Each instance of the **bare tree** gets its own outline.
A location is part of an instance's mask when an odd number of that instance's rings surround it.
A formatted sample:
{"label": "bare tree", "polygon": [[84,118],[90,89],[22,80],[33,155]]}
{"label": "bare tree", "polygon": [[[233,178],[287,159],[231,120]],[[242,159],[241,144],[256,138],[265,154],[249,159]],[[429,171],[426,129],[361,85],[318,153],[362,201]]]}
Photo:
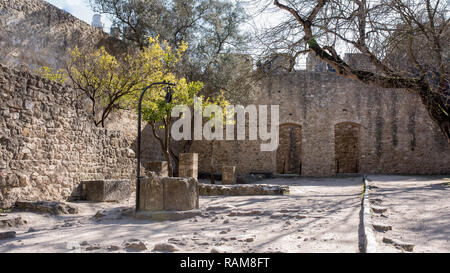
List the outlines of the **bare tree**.
{"label": "bare tree", "polygon": [[[266,47],[270,50],[284,51],[294,55],[298,53],[312,52],[335,70],[338,75],[359,81],[363,83],[384,88],[398,88],[410,90],[419,95],[423,104],[434,122],[438,125],[450,144],[450,122],[449,59],[449,43],[450,38],[448,1],[432,0],[290,0],[283,1],[274,0],[271,7],[276,7],[287,13],[286,19],[266,32],[265,38],[275,44]],[[341,56],[344,49],[351,50],[364,54],[375,69],[360,69],[345,61]],[[267,7],[271,3],[258,1]]]}

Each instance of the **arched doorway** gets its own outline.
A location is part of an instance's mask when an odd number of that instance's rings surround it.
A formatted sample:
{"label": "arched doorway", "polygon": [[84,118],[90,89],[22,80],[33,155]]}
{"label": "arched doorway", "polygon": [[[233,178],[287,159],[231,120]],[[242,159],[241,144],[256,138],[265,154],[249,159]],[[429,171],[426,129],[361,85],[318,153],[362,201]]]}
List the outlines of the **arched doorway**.
{"label": "arched doorway", "polygon": [[301,159],[302,137],[302,128],[300,125],[292,124],[283,124],[279,126],[279,146],[277,150],[277,161],[276,159],[277,167],[277,173],[282,174],[301,174]]}
{"label": "arched doorway", "polygon": [[336,169],[337,173],[358,173],[359,171],[360,143],[359,145],[360,129],[361,125],[354,123],[344,122],[335,125],[335,149]]}

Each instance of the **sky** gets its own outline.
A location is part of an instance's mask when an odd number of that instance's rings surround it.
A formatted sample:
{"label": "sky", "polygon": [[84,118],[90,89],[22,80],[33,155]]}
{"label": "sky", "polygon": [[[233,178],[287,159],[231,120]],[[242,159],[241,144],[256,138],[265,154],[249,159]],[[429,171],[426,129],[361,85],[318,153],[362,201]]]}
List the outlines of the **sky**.
{"label": "sky", "polygon": [[[92,10],[89,4],[89,0],[44,0],[49,3],[67,12],[84,21],[89,24],[91,24],[93,15],[96,14]],[[260,7],[250,4],[246,4],[247,11],[253,18],[253,27],[267,27],[277,22],[286,15],[279,12],[274,13],[255,16]],[[112,24],[110,20],[104,15],[102,17],[102,21],[105,25],[105,30],[108,31]],[[245,3],[252,1],[243,1]]]}
{"label": "sky", "polygon": [[[89,24],[91,24],[93,15],[96,14],[92,10],[89,4],[89,0],[44,0],[49,3],[50,3],[59,8],[67,12],[84,21]],[[102,17],[102,21],[105,25],[105,30],[108,31],[111,26],[110,20],[103,15]]]}
{"label": "sky", "polygon": [[[248,22],[243,28],[251,31],[252,30],[266,28],[275,25],[286,17],[286,13],[280,11],[271,5],[271,1],[261,1],[261,3],[268,3],[270,8],[261,14],[259,12],[264,5],[256,4],[249,4],[253,1],[240,0],[244,5],[248,13],[253,19]],[[44,0],[47,2],[69,13],[90,25],[92,21],[92,18],[95,13],[91,8],[89,4],[89,0]],[[112,22],[108,19],[106,15],[102,15],[102,21],[105,26],[104,31],[109,33]],[[304,65],[304,59],[302,56],[298,61],[303,68]]]}

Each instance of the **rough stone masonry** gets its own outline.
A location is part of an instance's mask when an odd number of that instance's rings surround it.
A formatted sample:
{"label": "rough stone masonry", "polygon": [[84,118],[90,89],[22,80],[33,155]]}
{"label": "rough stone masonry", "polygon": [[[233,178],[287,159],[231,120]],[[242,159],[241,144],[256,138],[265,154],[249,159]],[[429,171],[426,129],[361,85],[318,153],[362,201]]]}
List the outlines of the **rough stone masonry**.
{"label": "rough stone masonry", "polygon": [[29,73],[12,70],[0,65],[0,207],[9,207],[17,200],[65,200],[70,197],[76,198],[80,195],[79,187],[80,181],[106,179],[131,179],[135,168],[135,152],[129,148],[130,144],[120,131],[110,131],[95,127],[89,115],[74,103],[74,89],[56,83],[44,80]]}
{"label": "rough stone masonry", "polygon": [[[364,85],[356,81],[343,78],[330,71],[304,70],[292,72],[276,71],[263,80],[254,104],[267,105],[279,105],[280,111],[279,147],[277,152],[260,152],[260,141],[214,141],[215,172],[220,174],[222,166],[236,166],[236,174],[262,173],[299,174],[307,176],[331,176],[341,173],[421,174],[450,174],[450,147],[439,129],[431,120],[417,95],[401,89],[385,89]],[[199,153],[199,173],[209,173],[211,146],[203,141],[196,141],[191,148],[191,152]]]}
{"label": "rough stone masonry", "polygon": [[[275,72],[261,82],[255,104],[280,104],[280,146],[277,152],[260,152],[260,141],[215,141],[214,148],[215,173],[221,173],[223,166],[236,166],[236,174],[261,173],[292,173],[310,176],[328,176],[343,173],[426,174],[450,174],[450,148],[439,130],[432,122],[417,96],[404,90],[383,89],[369,86],[337,76],[321,61],[309,56],[306,70],[290,72]],[[100,31],[42,0],[12,0],[0,2],[0,62],[13,67],[27,66],[31,71],[43,65],[60,68],[68,48],[83,44],[95,45],[108,44],[116,49],[120,48],[120,41],[110,39],[107,34]],[[159,146],[147,126],[143,131],[144,142],[142,152],[143,162],[163,160]],[[210,164],[211,146],[200,141],[193,144],[190,153],[198,153],[199,173],[209,172]],[[348,61],[358,66],[371,69],[359,54],[350,54]],[[131,120],[117,120],[115,128],[130,128]],[[94,128],[92,134],[99,134],[105,142],[111,138]],[[57,191],[68,191],[70,187],[53,183]],[[128,133],[128,144],[135,140],[135,135]],[[101,173],[101,166],[88,174]],[[49,190],[43,190],[42,197],[50,196]],[[82,167],[81,176],[85,176],[85,169],[95,167]],[[89,148],[89,154],[94,157],[94,152],[95,148]],[[14,175],[9,184],[17,184]],[[19,134],[15,134],[17,140],[23,137]],[[89,179],[95,179],[94,175],[88,175]],[[11,196],[15,194],[14,190],[8,192]],[[123,117],[123,112],[117,115]]]}

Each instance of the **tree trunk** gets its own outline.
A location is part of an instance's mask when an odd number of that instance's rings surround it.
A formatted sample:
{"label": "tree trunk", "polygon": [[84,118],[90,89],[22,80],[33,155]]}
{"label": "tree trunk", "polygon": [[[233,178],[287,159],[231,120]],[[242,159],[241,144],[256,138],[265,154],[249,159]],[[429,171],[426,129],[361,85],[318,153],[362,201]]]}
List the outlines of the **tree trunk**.
{"label": "tree trunk", "polygon": [[[171,147],[170,132],[170,121],[166,121],[168,122],[165,122],[165,147],[164,151],[165,157],[168,163],[168,176],[171,177],[173,176],[173,168],[172,164],[170,151]],[[171,118],[167,119],[170,120],[170,119]]]}
{"label": "tree trunk", "polygon": [[168,163],[168,176],[171,177],[173,176],[173,168],[172,166],[170,154],[167,149],[164,149],[164,156],[166,160]]}
{"label": "tree trunk", "polygon": [[210,161],[210,180],[211,184],[215,184],[214,169],[214,155],[213,157],[214,151],[214,140],[211,140],[211,144]]}
{"label": "tree trunk", "polygon": [[168,142],[168,139],[170,136],[168,132],[167,126],[166,125],[164,140],[159,136],[157,132],[155,126],[157,126],[153,123],[150,123],[154,137],[159,141],[162,152],[168,164],[168,176],[171,177],[173,176],[173,171],[171,159],[170,150],[170,138]]}
{"label": "tree trunk", "polygon": [[449,145],[450,145],[450,120],[449,111],[448,107],[444,104],[439,94],[437,94],[431,90],[429,86],[425,82],[416,90],[411,90],[417,92],[421,99],[422,103],[425,107],[428,113],[431,118],[439,127],[442,132],[446,138]]}

